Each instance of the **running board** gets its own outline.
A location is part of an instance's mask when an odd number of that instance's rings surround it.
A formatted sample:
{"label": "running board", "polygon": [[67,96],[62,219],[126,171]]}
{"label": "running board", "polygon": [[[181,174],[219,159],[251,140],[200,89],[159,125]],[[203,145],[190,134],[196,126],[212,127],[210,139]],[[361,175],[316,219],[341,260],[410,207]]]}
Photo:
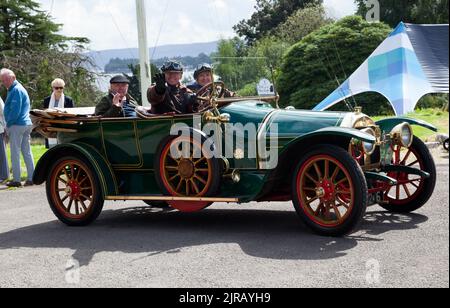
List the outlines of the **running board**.
{"label": "running board", "polygon": [[169,201],[192,202],[211,202],[232,203],[238,203],[240,199],[236,198],[222,198],[200,197],[181,197],[159,196],[107,196],[104,200],[111,201],[164,201],[171,202]]}

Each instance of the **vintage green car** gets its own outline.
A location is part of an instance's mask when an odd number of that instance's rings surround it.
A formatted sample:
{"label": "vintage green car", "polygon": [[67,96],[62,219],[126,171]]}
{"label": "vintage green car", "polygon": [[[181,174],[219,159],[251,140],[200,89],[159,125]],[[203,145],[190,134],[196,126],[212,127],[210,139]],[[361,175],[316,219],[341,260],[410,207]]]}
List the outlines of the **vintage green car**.
{"label": "vintage green car", "polygon": [[378,204],[391,212],[412,212],[423,206],[431,198],[436,182],[436,170],[433,158],[424,143],[413,135],[411,124],[437,130],[429,124],[409,118],[392,118],[376,123],[359,109],[354,112],[317,112],[277,108],[272,98],[255,97],[226,99],[210,97],[202,101],[209,102],[201,112],[188,115],[152,115],[140,108],[138,118],[102,118],[79,113],[69,114],[64,112],[32,111],[38,131],[47,137],[58,137],[58,144],[46,153],[37,164],[33,182],[39,185],[45,182],[49,204],[55,215],[64,223],[71,226],[84,226],[93,222],[99,215],[106,200],[141,200],[151,205],[159,206],[163,204],[184,212],[201,211],[216,202],[234,203],[292,201],[301,220],[315,232],[327,236],[342,236],[354,230],[365,214],[367,206]]}

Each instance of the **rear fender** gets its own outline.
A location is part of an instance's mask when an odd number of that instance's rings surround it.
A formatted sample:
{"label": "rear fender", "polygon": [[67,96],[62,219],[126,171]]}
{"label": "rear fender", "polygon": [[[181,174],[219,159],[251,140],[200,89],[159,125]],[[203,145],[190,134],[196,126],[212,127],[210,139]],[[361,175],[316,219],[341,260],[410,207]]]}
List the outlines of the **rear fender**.
{"label": "rear fender", "polygon": [[43,184],[47,179],[52,165],[58,160],[66,156],[75,156],[86,159],[94,168],[93,172],[94,172],[98,175],[102,189],[103,197],[118,195],[118,187],[114,173],[110,166],[100,153],[96,149],[89,145],[81,143],[72,143],[70,144],[63,144],[55,146],[43,155],[37,164],[33,178],[34,184],[39,185]]}

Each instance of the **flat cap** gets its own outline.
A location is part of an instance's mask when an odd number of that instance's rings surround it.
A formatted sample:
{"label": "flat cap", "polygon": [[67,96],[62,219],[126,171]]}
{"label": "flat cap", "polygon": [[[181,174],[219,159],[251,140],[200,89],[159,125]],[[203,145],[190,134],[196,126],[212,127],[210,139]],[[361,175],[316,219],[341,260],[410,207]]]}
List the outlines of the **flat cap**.
{"label": "flat cap", "polygon": [[125,76],[121,75],[118,75],[111,78],[110,83],[111,84],[123,83],[130,84],[130,82]]}

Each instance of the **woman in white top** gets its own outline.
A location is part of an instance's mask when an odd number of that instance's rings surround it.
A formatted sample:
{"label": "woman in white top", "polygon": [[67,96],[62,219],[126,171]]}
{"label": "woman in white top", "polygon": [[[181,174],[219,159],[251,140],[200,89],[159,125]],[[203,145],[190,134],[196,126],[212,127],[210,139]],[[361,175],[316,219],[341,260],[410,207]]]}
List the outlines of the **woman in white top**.
{"label": "woman in white top", "polygon": [[9,173],[9,168],[8,161],[6,155],[6,124],[3,111],[4,111],[4,103],[1,97],[0,98],[0,183],[2,183],[9,179],[10,174]]}

